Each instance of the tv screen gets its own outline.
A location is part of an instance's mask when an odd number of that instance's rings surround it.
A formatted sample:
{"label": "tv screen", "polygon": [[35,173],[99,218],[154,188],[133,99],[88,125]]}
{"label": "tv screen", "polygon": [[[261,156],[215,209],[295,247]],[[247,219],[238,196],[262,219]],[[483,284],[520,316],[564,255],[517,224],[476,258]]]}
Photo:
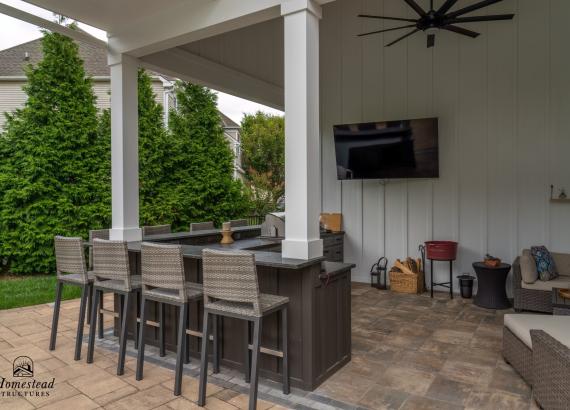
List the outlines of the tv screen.
{"label": "tv screen", "polygon": [[341,125],[334,126],[334,135],[337,165],[337,176],[339,180],[356,179],[392,179],[415,178],[439,178],[438,143],[438,119],[434,118],[405,120]]}

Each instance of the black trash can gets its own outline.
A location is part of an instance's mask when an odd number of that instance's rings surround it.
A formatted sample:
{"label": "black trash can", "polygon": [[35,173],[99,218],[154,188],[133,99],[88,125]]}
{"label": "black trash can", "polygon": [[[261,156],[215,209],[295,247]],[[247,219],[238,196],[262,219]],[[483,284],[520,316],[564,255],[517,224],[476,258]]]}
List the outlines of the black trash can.
{"label": "black trash can", "polygon": [[475,277],[468,274],[463,274],[459,276],[458,276],[461,293],[462,298],[467,299],[468,299],[472,298],[473,292],[473,286]]}

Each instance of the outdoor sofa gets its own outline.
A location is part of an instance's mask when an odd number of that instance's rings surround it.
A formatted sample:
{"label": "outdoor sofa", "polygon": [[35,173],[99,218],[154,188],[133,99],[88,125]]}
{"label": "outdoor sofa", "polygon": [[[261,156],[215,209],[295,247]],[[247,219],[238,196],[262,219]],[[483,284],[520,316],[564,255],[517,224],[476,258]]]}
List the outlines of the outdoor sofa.
{"label": "outdoor sofa", "polygon": [[505,361],[511,365],[533,389],[533,397],[543,409],[570,409],[570,316],[553,316],[534,314],[506,314],[504,318],[503,353]]}
{"label": "outdoor sofa", "polygon": [[[558,253],[551,253],[555,262],[558,272],[560,276],[554,280],[546,281],[538,280],[533,283],[526,283],[523,279],[523,275],[521,271],[521,256],[517,257],[513,264],[513,282],[514,304],[515,311],[519,312],[524,311],[532,311],[548,313],[553,313],[552,300],[552,288],[570,288],[570,254]],[[530,255],[530,250],[524,249],[522,255]]]}

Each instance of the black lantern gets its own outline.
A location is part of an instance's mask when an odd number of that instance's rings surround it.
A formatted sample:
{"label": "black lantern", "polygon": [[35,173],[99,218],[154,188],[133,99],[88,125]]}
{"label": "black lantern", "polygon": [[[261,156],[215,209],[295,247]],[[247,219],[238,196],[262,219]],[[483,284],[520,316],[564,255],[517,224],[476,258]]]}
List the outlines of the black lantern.
{"label": "black lantern", "polygon": [[387,288],[386,279],[388,259],[382,256],[376,263],[372,265],[370,272],[371,278],[371,286],[381,290],[386,290]]}

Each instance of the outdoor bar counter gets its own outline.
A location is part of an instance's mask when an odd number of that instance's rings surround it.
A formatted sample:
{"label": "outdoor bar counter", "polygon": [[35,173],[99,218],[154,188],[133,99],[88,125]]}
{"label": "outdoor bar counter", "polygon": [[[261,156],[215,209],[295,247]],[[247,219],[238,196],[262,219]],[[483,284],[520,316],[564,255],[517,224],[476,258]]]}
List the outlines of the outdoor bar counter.
{"label": "outdoor bar counter", "polygon": [[[201,254],[203,248],[234,250],[248,250],[255,254],[260,290],[264,293],[287,296],[290,300],[288,317],[289,369],[291,385],[306,390],[313,390],[351,359],[351,264],[325,261],[321,258],[302,260],[282,258],[280,240],[260,237],[260,226],[233,228],[235,242],[230,245],[220,245],[221,235],[219,230],[164,234],[145,237],[143,241],[178,244],[183,246],[184,263],[186,280],[202,283]],[[220,326],[221,365],[242,370],[245,348],[245,325],[243,321],[231,318],[222,318]],[[261,347],[276,350],[281,349],[279,317],[277,313],[264,318]],[[165,344],[167,350],[176,351],[176,336],[177,308],[165,305]],[[280,359],[266,354],[261,354],[260,367],[261,376],[279,381],[281,368]],[[195,331],[202,331],[202,301],[191,303],[188,328]],[[140,242],[130,242],[128,246],[132,274],[140,274]],[[192,360],[199,358],[200,338],[190,336],[189,348]],[[147,302],[149,321],[158,321],[158,309],[156,303]],[[146,342],[158,346],[158,331],[146,331]],[[131,307],[132,316],[128,318],[129,338],[133,338],[135,327],[134,306]],[[115,297],[115,312],[119,309],[119,299]],[[118,323],[116,319],[114,331],[118,331]]]}

